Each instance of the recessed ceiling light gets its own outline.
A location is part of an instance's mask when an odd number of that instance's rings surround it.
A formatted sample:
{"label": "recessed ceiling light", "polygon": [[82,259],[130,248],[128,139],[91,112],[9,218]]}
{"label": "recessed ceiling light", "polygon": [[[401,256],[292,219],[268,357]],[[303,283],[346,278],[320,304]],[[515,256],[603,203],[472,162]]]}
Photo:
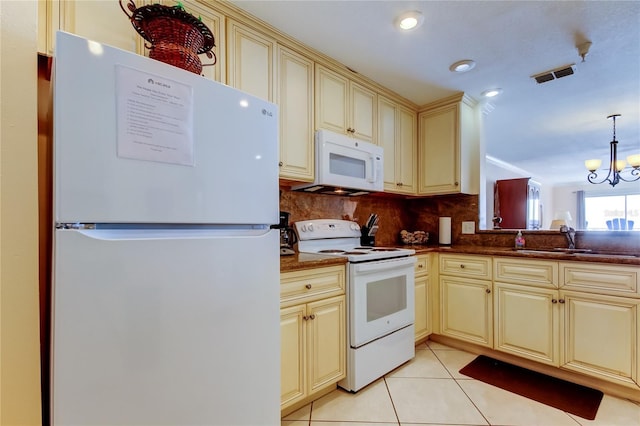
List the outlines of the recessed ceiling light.
{"label": "recessed ceiling light", "polygon": [[471,70],[475,67],[476,63],[472,60],[466,59],[467,60],[463,60],[456,62],[449,67],[450,71],[459,73],[463,73]]}
{"label": "recessed ceiling light", "polygon": [[404,13],[397,17],[396,21],[396,25],[401,29],[406,31],[415,29],[421,25],[424,21],[424,17],[421,12],[417,11],[410,11]]}
{"label": "recessed ceiling light", "polygon": [[496,89],[492,89],[484,91],[481,95],[484,97],[491,98],[496,96],[502,93],[503,90],[500,88],[494,88]]}

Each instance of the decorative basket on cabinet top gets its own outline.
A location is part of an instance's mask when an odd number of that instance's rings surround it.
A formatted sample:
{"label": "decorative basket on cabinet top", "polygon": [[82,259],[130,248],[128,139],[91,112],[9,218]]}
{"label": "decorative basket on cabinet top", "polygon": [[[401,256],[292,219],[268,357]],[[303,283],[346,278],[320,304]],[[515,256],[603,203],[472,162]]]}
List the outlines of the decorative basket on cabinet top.
{"label": "decorative basket on cabinet top", "polygon": [[209,59],[213,58],[213,63],[204,65],[209,66],[215,65],[217,59],[211,48],[216,47],[213,34],[206,25],[192,15],[186,12],[180,2],[173,7],[156,4],[142,6],[137,9],[134,0],[129,0],[127,7],[131,13],[130,15],[122,4],[122,0],[119,0],[120,7],[130,20],[135,30],[151,45],[145,45],[150,51],[149,57],[197,74],[201,73],[203,65],[200,60],[198,54],[206,54]]}

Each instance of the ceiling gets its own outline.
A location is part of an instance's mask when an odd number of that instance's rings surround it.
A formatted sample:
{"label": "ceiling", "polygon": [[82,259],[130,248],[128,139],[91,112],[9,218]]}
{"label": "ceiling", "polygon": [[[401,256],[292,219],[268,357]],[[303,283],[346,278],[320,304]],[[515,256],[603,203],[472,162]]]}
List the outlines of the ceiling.
{"label": "ceiling", "polygon": [[[599,158],[607,165],[613,124],[606,117],[612,114],[623,115],[615,122],[619,153],[623,156],[640,152],[640,1],[253,1],[239,0],[232,3],[305,44],[331,57],[419,105],[423,105],[462,91],[480,102],[484,112],[484,134],[487,155],[521,169],[546,183],[586,182],[585,159]],[[394,19],[398,14],[412,10],[421,11],[425,18],[422,26],[404,34],[394,27]],[[538,85],[530,76],[575,63],[574,75]],[[472,71],[461,74],[450,73],[449,65],[463,59],[472,59],[478,64]],[[504,89],[502,94],[488,101],[480,96],[483,91],[496,87]],[[585,61],[579,56],[577,46],[587,41],[592,43]]]}

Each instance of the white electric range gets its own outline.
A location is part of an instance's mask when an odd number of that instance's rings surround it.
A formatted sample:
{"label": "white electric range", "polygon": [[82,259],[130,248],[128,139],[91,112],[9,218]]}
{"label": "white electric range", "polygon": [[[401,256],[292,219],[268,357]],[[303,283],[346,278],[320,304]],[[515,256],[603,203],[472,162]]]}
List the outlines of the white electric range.
{"label": "white electric range", "polygon": [[348,321],[347,338],[347,377],[338,384],[353,393],[415,356],[414,341],[414,278],[415,250],[390,247],[369,247],[360,245],[361,228],[358,224],[351,221],[331,219],[318,219],[295,222],[294,226],[298,236],[298,252],[347,257],[347,317]]}

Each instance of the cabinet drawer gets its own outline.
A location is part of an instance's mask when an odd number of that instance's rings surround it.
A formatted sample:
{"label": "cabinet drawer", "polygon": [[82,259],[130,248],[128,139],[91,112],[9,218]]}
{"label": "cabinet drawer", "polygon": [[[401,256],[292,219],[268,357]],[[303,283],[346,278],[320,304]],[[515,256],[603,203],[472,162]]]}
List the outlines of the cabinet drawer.
{"label": "cabinet drawer", "polygon": [[598,293],[616,295],[622,295],[630,297],[640,297],[638,286],[640,267],[628,266],[622,266],[603,264],[589,264],[574,262],[561,262],[559,266],[560,270],[560,288],[564,290],[574,290],[594,293]]}
{"label": "cabinet drawer", "polygon": [[439,270],[440,274],[487,279],[492,279],[491,257],[459,255],[448,255],[440,255],[439,262]]}
{"label": "cabinet drawer", "polygon": [[524,284],[550,288],[558,288],[558,263],[551,261],[527,260],[508,258],[494,258],[494,279],[497,281],[509,282],[517,284]]}
{"label": "cabinet drawer", "polygon": [[415,274],[416,276],[420,276],[428,273],[429,261],[429,256],[427,255],[418,255],[420,256],[416,256],[416,262],[414,267],[415,269]]}
{"label": "cabinet drawer", "polygon": [[280,299],[282,307],[286,306],[290,306],[295,303],[304,303],[328,297],[344,294],[345,288],[345,266],[334,266],[332,267],[320,268],[288,272],[281,274]]}

